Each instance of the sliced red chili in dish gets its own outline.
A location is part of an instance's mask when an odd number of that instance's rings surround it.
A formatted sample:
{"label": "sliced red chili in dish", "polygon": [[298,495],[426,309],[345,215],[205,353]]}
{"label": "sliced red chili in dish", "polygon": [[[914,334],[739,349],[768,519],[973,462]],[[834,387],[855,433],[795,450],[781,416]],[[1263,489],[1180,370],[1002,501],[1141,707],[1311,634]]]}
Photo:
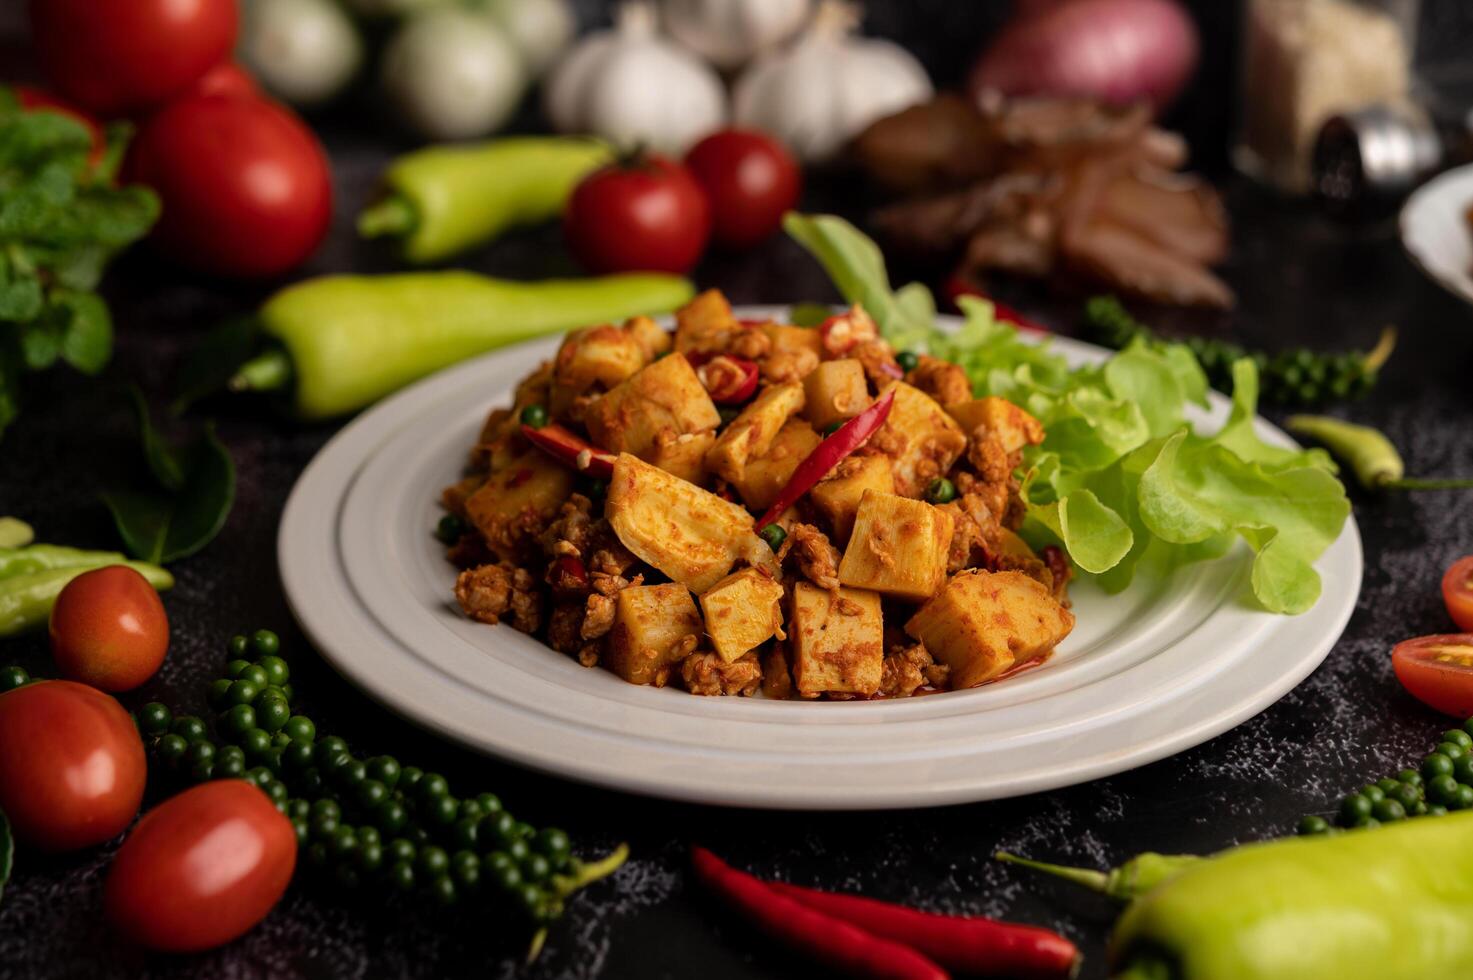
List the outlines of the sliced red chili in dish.
{"label": "sliced red chili in dish", "polygon": [[587,475],[605,479],[612,477],[615,455],[592,445],[587,440],[561,425],[552,422],[536,429],[526,424],[520,424],[522,435],[532,444],[554,458]]}

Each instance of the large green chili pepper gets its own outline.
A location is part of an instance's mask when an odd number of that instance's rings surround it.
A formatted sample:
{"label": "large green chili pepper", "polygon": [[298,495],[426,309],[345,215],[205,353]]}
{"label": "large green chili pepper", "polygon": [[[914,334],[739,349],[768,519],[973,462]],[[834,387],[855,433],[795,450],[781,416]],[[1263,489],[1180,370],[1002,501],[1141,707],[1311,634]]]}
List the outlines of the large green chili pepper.
{"label": "large green chili pepper", "polygon": [[164,590],[173,586],[175,580],[165,568],[143,562],[105,561],[97,564],[45,569],[0,580],[0,637],[13,635],[45,623],[58,595],[72,579],[93,568],[117,564],[126,565],[143,575],[155,589]]}
{"label": "large green chili pepper", "polygon": [[1374,428],[1358,425],[1328,416],[1296,415],[1287,420],[1286,426],[1292,433],[1314,439],[1349,466],[1362,486],[1371,490],[1432,490],[1473,488],[1473,479],[1459,478],[1407,478],[1404,463],[1396,448],[1384,434]]}
{"label": "large green chili pepper", "polygon": [[120,552],[102,551],[89,551],[66,546],[36,544],[21,548],[0,548],[0,580],[11,577],[49,569],[86,567],[92,567],[125,562],[128,557]]}
{"label": "large green chili pepper", "polygon": [[1114,980],[1416,980],[1473,977],[1473,810],[1432,819],[1414,820],[1329,836],[1297,837],[1244,846],[1181,869],[1127,907],[1109,945]]}
{"label": "large green chili pepper", "polygon": [[364,237],[397,237],[404,260],[414,264],[434,263],[492,239],[514,227],[547,221],[558,216],[581,178],[613,158],[608,146],[591,139],[558,137],[515,137],[468,145],[434,146],[398,158],[384,175],[385,194],[359,214],[358,231]]}
{"label": "large green chili pepper", "polygon": [[1143,853],[1116,868],[1105,871],[1064,866],[1031,860],[1004,852],[997,852],[994,856],[999,861],[1024,867],[1066,880],[1117,900],[1128,901],[1146,893],[1186,867],[1199,863],[1204,859],[1194,855],[1165,855],[1152,852]]}
{"label": "large green chili pepper", "polygon": [[667,313],[694,295],[686,279],[662,274],[631,274],[581,279],[522,282],[493,279],[460,270],[375,276],[330,276],[304,281],[274,294],[260,310],[260,325],[285,348],[266,352],[244,365],[230,383],[234,390],[282,389],[295,377],[295,409],[302,418],[321,419],[354,411],[415,380],[474,355],[531,338],[643,314]]}

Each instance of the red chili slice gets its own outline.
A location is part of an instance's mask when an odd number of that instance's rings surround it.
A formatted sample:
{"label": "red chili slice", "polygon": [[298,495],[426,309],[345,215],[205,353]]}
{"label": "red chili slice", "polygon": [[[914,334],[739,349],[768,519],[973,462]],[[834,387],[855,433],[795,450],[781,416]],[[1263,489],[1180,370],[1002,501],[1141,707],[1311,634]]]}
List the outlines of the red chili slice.
{"label": "red chili slice", "polygon": [[553,423],[537,429],[523,423],[520,427],[522,434],[528,441],[552,457],[589,476],[606,479],[611,478],[616,456],[594,446],[582,437],[560,425]]}
{"label": "red chili slice", "polygon": [[551,564],[547,576],[548,583],[554,591],[562,595],[572,595],[585,594],[590,591],[590,579],[585,563],[578,557],[570,555],[558,556]]}
{"label": "red chili slice", "polygon": [[749,400],[757,389],[759,378],[759,367],[754,361],[730,355],[719,355],[706,358],[696,367],[697,375],[715,404],[737,404]]}
{"label": "red chili slice", "polygon": [[877,936],[845,921],[828,915],[771,890],[764,881],[732,868],[706,848],[692,847],[692,863],[697,879],[750,923],[791,948],[849,976],[893,980],[947,980],[947,974],[941,967],[907,945]]}
{"label": "red chili slice", "polygon": [[766,882],[768,888],[814,910],[852,924],[876,936],[906,944],[943,967],[966,975],[1012,977],[1022,980],[1065,980],[1075,974],[1080,957],[1077,946],[1066,938],[1046,929],[999,921],[979,916],[955,916],[934,914],[856,895],[836,894],[778,882]]}
{"label": "red chili slice", "polygon": [[831,358],[843,355],[859,344],[878,339],[879,333],[876,323],[863,308],[856,305],[846,312],[829,317],[818,328],[823,349]]}
{"label": "red chili slice", "polygon": [[892,386],[869,407],[848,421],[818,446],[802,461],[769,509],[756,524],[757,532],[776,521],[780,515],[819,482],[833,467],[860,447],[885,423],[893,404],[896,389]]}

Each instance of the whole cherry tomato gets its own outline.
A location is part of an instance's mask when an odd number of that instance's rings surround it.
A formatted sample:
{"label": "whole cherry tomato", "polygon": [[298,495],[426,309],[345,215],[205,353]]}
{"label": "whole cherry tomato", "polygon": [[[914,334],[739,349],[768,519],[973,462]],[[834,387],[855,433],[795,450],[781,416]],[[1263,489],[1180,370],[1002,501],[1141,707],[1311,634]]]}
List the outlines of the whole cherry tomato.
{"label": "whole cherry tomato", "polygon": [[44,72],[59,92],[83,108],[105,117],[148,110],[186,93],[209,69],[227,58],[234,45],[238,26],[235,0],[34,0],[30,4],[32,38]]}
{"label": "whole cherry tomato", "polygon": [[1449,634],[1422,637],[1398,643],[1393,650],[1393,668],[1398,679],[1407,691],[1428,706],[1440,712],[1460,718],[1473,717],[1473,634]]}
{"label": "whole cherry tomato", "polygon": [[1473,631],[1473,556],[1468,556],[1459,560],[1449,567],[1442,581],[1442,592],[1450,616],[1459,628],[1466,631]]}
{"label": "whole cherry tomato", "polygon": [[71,580],[57,597],[49,619],[51,649],[58,668],[68,678],[109,692],[132,691],[154,675],[163,661],[169,642],[169,623],[159,595],[140,573],[121,564],[86,572]]}
{"label": "whole cherry tomato", "polygon": [[94,164],[101,160],[106,148],[106,140],[99,124],[90,115],[52,94],[43,90],[28,86],[14,86],[13,90],[20,106],[27,110],[45,110],[57,112],[81,124],[89,133],[92,143],[92,149],[88,157],[89,163]]}
{"label": "whole cherry tomato", "polygon": [[327,161],[314,135],[287,109],[261,99],[222,95],[195,95],[172,104],[145,121],[131,147],[125,170],[128,180],[152,187],[162,199],[162,214],[152,238],[178,261],[206,272],[240,278],[271,277],[294,268],[314,251],[327,232],[332,210],[331,179]]}
{"label": "whole cherry tomato", "polygon": [[611,164],[590,174],[575,188],[564,217],[564,234],[576,258],[591,272],[655,271],[685,273],[699,260],[710,235],[710,208],[701,189],[684,165],[658,156],[649,156],[631,162]]}
{"label": "whole cherry tomato", "polygon": [[117,852],[105,885],[105,910],[115,929],[128,940],[151,949],[173,952],[191,952],[213,948],[239,937],[261,921],[286,891],[295,867],[298,843],[291,823],[258,788],[242,780],[227,779],[200,784],[168,800],[144,815]]}
{"label": "whole cherry tomato", "polygon": [[7,814],[17,839],[47,851],[67,851],[100,843],[121,833],[136,815],[143,795],[147,769],[144,745],[130,716],[114,698],[91,687],[69,681],[41,681],[0,694],[0,809]]}
{"label": "whole cherry tomato", "polygon": [[192,94],[211,95],[260,96],[260,90],[253,77],[232,60],[218,64],[201,77],[192,90]]}
{"label": "whole cherry tomato", "polygon": [[801,191],[801,173],[797,162],[781,143],[761,132],[728,128],[701,139],[687,154],[684,162],[707,194],[712,211],[713,237],[719,243],[734,248],[752,247],[779,229],[784,214],[796,205]]}

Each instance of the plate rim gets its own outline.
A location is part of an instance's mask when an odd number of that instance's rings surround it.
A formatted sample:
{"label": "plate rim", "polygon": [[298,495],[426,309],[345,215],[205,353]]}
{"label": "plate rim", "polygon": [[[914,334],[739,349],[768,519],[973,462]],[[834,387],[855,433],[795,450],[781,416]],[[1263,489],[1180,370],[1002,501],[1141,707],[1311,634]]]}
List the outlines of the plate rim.
{"label": "plate rim", "polygon": [[[376,682],[348,651],[339,649],[310,606],[311,585],[300,581],[293,552],[304,540],[296,532],[306,506],[307,492],[326,465],[351,443],[385,427],[353,461],[352,469],[334,496],[335,515],[340,515],[353,487],[376,453],[408,419],[393,423],[407,405],[423,400],[430,389],[445,383],[450,375],[473,375],[486,364],[533,345],[549,345],[554,338],[543,338],[481,355],[415,383],[352,420],[322,446],[300,474],[283,511],[278,534],[278,564],[289,609],[320,655],[339,673],[374,700],[408,721],[474,750],[545,773],[620,791],[700,803],[774,809],[842,810],[937,806],[1045,791],[1133,769],[1181,752],[1236,727],[1275,703],[1312,673],[1336,645],[1357,605],[1365,561],[1353,512],[1334,547],[1344,541],[1354,554],[1354,574],[1346,592],[1307,650],[1288,671],[1275,675],[1274,682],[1165,736],[1120,753],[1123,759],[1051,766],[1027,778],[1013,778],[1003,793],[963,786],[920,795],[911,787],[902,796],[867,786],[856,786],[853,794],[839,799],[826,792],[758,794],[740,786],[728,793],[685,787],[668,775],[623,773],[574,760],[530,759],[498,750],[490,738],[461,731],[436,715],[433,709]],[[1072,338],[1056,337],[1057,344],[1095,358],[1109,352]],[[764,315],[787,306],[741,307],[746,315]],[[1291,444],[1288,436],[1260,416],[1255,422]],[[1275,617],[1270,623],[1294,623],[1298,617]],[[382,624],[374,623],[377,633],[388,634]],[[389,634],[391,644],[403,644]]]}
{"label": "plate rim", "polygon": [[[1469,262],[1469,268],[1453,272],[1443,268],[1435,257],[1425,252],[1415,232],[1414,225],[1427,213],[1438,208],[1442,196],[1451,194],[1453,188],[1467,183],[1469,194],[1464,201],[1465,209],[1473,204],[1473,164],[1465,164],[1437,175],[1413,191],[1398,213],[1398,237],[1407,256],[1423,275],[1451,294],[1473,306],[1473,262]],[[1473,243],[1473,226],[1468,230],[1469,242]],[[1473,244],[1469,245],[1470,256],[1473,256]]]}

